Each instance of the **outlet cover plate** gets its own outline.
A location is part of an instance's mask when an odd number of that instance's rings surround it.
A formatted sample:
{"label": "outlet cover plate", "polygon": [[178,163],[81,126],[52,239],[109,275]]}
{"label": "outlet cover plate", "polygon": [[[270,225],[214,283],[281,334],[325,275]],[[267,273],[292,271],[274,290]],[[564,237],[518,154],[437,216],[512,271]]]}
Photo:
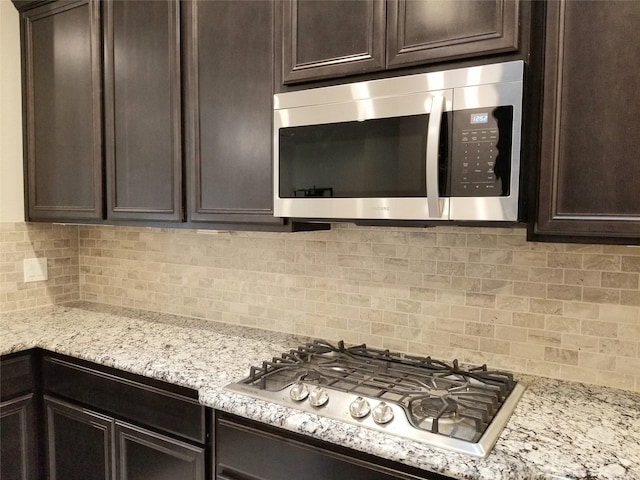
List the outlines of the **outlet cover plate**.
{"label": "outlet cover plate", "polygon": [[47,260],[46,256],[39,258],[34,258],[24,259],[23,263],[24,275],[24,282],[27,283],[27,282],[44,281],[48,279]]}

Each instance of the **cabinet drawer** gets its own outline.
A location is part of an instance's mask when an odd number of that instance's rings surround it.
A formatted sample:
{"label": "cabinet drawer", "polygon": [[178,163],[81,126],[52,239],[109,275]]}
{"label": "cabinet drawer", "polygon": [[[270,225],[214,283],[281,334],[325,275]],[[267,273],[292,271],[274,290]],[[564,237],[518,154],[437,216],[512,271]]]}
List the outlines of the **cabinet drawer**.
{"label": "cabinet drawer", "polygon": [[30,354],[20,354],[22,355],[7,358],[3,357],[0,362],[0,395],[3,400],[12,398],[22,394],[31,392],[33,388],[32,363],[32,359]]}
{"label": "cabinet drawer", "polygon": [[45,392],[98,409],[103,412],[133,423],[141,424],[188,439],[201,443],[206,441],[205,407],[197,402],[197,393],[193,390],[123,372],[106,367],[49,356],[43,358],[43,382]]}
{"label": "cabinet drawer", "polygon": [[452,480],[447,477],[404,466],[340,447],[308,439],[297,440],[296,435],[225,414],[217,414],[215,429],[216,455],[215,476],[216,480],[288,480],[298,478],[312,478],[316,480],[348,479],[355,480]]}

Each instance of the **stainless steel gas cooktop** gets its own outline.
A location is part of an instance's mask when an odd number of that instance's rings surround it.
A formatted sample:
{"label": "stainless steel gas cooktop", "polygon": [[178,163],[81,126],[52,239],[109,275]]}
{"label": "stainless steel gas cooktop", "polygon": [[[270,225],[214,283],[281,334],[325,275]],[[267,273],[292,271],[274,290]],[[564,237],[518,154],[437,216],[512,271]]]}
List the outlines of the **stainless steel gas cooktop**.
{"label": "stainless steel gas cooktop", "polygon": [[505,372],[488,370],[486,366],[464,369],[457,362],[447,363],[427,357],[412,356],[369,348],[364,345],[346,347],[342,341],[336,346],[324,341],[317,340],[256,366],[252,366],[248,377],[225,388],[264,400],[369,428],[434,446],[485,458],[494,446],[524,390],[524,386],[514,381],[512,375]]}

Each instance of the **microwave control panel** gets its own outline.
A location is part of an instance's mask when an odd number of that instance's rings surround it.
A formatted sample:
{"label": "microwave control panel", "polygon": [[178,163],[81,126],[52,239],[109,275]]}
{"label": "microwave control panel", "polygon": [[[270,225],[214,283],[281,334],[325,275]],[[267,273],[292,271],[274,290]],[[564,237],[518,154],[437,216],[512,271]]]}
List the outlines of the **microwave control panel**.
{"label": "microwave control panel", "polygon": [[455,111],[453,117],[452,148],[452,158],[450,174],[451,184],[450,194],[454,197],[470,197],[509,196],[511,166],[511,140],[513,107],[509,106]]}

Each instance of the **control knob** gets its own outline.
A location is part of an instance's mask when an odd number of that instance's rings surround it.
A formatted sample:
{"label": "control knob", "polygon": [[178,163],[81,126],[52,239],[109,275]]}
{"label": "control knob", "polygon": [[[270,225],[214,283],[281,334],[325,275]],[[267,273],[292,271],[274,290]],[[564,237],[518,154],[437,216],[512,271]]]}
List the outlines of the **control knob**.
{"label": "control knob", "polygon": [[290,396],[293,400],[298,402],[303,400],[309,396],[309,391],[307,386],[303,383],[298,381],[293,386],[290,391]]}
{"label": "control knob", "polygon": [[372,413],[373,420],[378,424],[385,424],[389,422],[393,419],[394,415],[393,410],[389,405],[384,402],[380,402],[377,406],[373,408]]}
{"label": "control knob", "polygon": [[324,388],[317,387],[309,393],[309,402],[312,406],[316,407],[320,407],[326,404],[329,400],[329,396]]}
{"label": "control knob", "polygon": [[349,405],[349,411],[352,417],[357,419],[366,417],[370,413],[371,409],[369,404],[367,400],[360,396],[359,396]]}

